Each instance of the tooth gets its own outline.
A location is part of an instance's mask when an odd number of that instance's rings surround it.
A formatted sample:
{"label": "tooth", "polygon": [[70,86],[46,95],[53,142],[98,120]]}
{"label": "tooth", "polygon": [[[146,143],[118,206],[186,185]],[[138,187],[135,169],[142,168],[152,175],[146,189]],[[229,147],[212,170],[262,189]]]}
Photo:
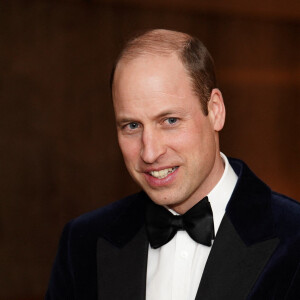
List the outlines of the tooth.
{"label": "tooth", "polygon": [[167,169],[166,169],[158,171],[151,171],[150,174],[155,177],[160,179],[164,178],[169,174],[173,172],[176,168],[169,168]]}

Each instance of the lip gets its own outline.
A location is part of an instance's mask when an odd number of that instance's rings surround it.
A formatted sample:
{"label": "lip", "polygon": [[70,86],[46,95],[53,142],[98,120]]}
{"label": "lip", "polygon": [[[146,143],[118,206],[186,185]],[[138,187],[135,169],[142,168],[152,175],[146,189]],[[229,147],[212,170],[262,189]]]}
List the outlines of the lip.
{"label": "lip", "polygon": [[174,166],[172,167],[165,167],[157,169],[150,169],[146,171],[143,173],[146,180],[149,185],[153,187],[161,187],[170,185],[175,179],[177,175],[179,168],[178,166],[173,172],[169,174],[164,178],[160,179],[152,176],[152,175],[149,174],[149,172],[154,171],[158,171],[169,168],[173,168]]}
{"label": "lip", "polygon": [[174,165],[172,166],[166,166],[158,168],[152,168],[144,169],[143,172],[145,173],[149,173],[153,171],[160,171],[165,169],[174,168],[178,167],[179,166],[174,166]]}

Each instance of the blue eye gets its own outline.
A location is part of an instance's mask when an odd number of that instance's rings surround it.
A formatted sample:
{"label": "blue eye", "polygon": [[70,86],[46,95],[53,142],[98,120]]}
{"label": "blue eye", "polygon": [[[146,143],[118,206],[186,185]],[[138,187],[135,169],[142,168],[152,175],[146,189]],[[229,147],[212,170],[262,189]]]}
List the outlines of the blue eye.
{"label": "blue eye", "polygon": [[133,130],[137,128],[138,128],[139,124],[138,126],[138,123],[134,122],[128,124],[129,129]]}
{"label": "blue eye", "polygon": [[172,118],[169,118],[168,117],[167,122],[172,125],[173,124],[174,124],[179,120],[177,118],[171,117]]}

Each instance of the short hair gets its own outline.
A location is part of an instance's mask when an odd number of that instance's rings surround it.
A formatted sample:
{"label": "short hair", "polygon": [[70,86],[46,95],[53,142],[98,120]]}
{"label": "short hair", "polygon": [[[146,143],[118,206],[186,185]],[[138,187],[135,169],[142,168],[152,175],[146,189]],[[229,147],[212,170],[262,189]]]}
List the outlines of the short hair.
{"label": "short hair", "polygon": [[208,113],[208,102],[210,98],[212,90],[217,87],[215,72],[214,67],[214,62],[212,57],[202,42],[197,38],[185,33],[170,30],[160,29],[156,29],[148,31],[133,38],[128,41],[117,59],[112,70],[110,82],[111,91],[113,87],[114,74],[117,66],[120,61],[131,61],[138,57],[151,54],[165,56],[175,53],[183,64],[192,83],[192,87],[195,93],[199,98],[203,112],[206,116]]}

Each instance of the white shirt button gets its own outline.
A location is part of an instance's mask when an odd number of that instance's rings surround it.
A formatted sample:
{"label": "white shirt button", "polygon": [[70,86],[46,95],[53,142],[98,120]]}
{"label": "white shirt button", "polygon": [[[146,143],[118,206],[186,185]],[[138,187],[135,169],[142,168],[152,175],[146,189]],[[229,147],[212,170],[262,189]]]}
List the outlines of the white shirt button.
{"label": "white shirt button", "polygon": [[181,253],[181,257],[185,259],[188,258],[188,252],[186,251],[182,251]]}

